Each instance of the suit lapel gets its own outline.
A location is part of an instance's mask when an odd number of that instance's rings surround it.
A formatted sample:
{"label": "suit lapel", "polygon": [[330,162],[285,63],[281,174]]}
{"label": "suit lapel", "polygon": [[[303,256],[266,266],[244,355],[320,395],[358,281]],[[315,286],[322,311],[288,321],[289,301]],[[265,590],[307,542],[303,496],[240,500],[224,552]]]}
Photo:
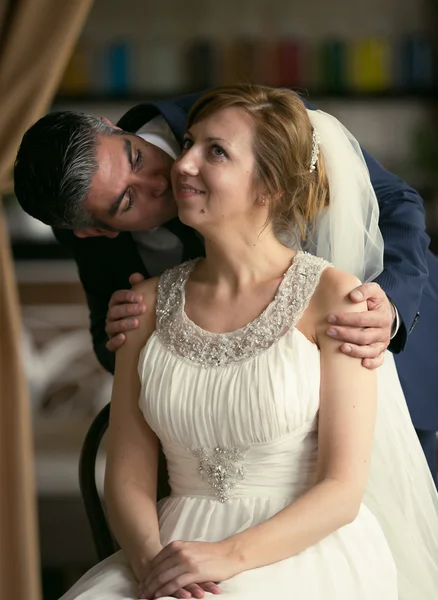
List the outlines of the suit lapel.
{"label": "suit lapel", "polygon": [[158,103],[158,109],[168,124],[179,143],[182,144],[183,139],[186,127],[187,114],[179,105],[168,102],[164,102],[162,103]]}
{"label": "suit lapel", "polygon": [[161,114],[168,124],[180,145],[185,131],[185,126],[187,114],[180,106],[169,102],[159,102],[155,103],[138,105],[134,107],[124,115],[122,117],[116,125],[126,131],[135,133],[147,123],[157,116]]}
{"label": "suit lapel", "polygon": [[168,124],[179,143],[181,144],[185,130],[186,123],[188,112],[191,107],[202,94],[196,93],[171,100],[166,100],[140,104],[133,107],[126,113],[121,118],[117,124],[117,126],[127,131],[135,133],[148,122],[157,116],[161,114]]}

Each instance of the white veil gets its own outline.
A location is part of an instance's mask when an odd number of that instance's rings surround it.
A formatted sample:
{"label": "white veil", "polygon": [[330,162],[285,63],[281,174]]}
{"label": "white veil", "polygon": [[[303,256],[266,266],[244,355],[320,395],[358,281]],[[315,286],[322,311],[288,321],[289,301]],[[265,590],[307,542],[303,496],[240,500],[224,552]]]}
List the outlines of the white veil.
{"label": "white veil", "polygon": [[[369,480],[364,501],[379,521],[390,547],[397,566],[399,585],[399,600],[431,600],[438,595],[438,495],[422,450],[410,418],[392,354],[387,351],[384,364],[378,371],[379,393],[376,427]],[[318,222],[309,244],[308,251],[329,261],[336,267],[353,274],[363,281],[372,281],[383,269],[383,240],[378,226],[379,207],[358,141],[332,116],[320,111],[308,110],[309,118],[319,137],[321,154],[325,163],[330,189],[330,204]]]}
{"label": "white veil", "polygon": [[318,132],[320,143],[320,152],[323,157],[329,181],[330,191],[330,206],[320,217],[309,245],[308,251],[327,260],[340,269],[355,275],[363,282],[372,280],[383,271],[383,240],[379,227],[379,207],[375,193],[370,181],[369,173],[358,142],[344,126],[334,117],[321,111],[308,110],[308,114],[314,129]]}

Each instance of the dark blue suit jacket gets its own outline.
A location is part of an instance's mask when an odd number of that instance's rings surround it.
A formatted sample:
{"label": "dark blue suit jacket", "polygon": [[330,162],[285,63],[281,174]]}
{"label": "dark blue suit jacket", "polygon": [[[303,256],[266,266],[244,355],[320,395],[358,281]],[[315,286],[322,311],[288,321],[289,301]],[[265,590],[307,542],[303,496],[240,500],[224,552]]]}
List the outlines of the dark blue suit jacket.
{"label": "dark blue suit jacket", "polygon": [[[425,218],[422,200],[416,191],[385,169],[372,157],[363,151],[380,207],[380,226],[385,243],[384,270],[377,281],[397,307],[401,320],[401,326],[389,349],[397,354],[406,348],[397,358],[401,376],[413,420],[417,428],[438,431],[438,261],[428,250],[429,239],[425,232]],[[147,273],[130,234],[124,233],[113,239],[103,237],[79,239],[69,230],[56,230],[55,234],[59,241],[70,248],[77,263],[81,280],[87,295],[94,348],[99,361],[109,371],[114,371],[114,355],[106,350],[105,318],[110,297],[115,290],[129,288],[128,277],[134,272]],[[118,126],[127,131],[136,132],[148,121],[160,114],[164,117],[178,140],[182,140],[188,111],[201,94],[197,93],[170,100],[141,104],[132,108],[120,119]]]}

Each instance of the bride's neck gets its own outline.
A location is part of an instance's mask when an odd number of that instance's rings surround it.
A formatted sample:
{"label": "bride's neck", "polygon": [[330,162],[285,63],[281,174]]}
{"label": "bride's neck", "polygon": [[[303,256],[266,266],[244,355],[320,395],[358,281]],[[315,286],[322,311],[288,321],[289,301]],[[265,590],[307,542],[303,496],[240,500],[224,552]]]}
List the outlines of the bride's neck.
{"label": "bride's neck", "polygon": [[226,283],[231,287],[237,289],[252,281],[262,280],[268,277],[281,277],[290,264],[295,252],[282,244],[271,231],[266,231],[256,236],[252,235],[244,236],[244,235],[213,238],[206,236],[205,242],[206,257],[202,266],[202,278],[217,283]]}

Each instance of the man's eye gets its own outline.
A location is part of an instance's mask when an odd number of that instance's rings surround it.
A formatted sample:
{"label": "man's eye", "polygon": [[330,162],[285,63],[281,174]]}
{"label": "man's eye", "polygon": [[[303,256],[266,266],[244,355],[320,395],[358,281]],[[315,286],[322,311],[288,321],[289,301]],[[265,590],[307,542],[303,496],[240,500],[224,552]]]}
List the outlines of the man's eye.
{"label": "man's eye", "polygon": [[132,208],[134,203],[131,192],[129,191],[127,195],[127,198],[128,200],[125,204],[123,209],[123,213],[129,212]]}
{"label": "man's eye", "polygon": [[136,151],[137,152],[134,163],[136,168],[140,166],[142,162],[143,155],[140,149]]}

